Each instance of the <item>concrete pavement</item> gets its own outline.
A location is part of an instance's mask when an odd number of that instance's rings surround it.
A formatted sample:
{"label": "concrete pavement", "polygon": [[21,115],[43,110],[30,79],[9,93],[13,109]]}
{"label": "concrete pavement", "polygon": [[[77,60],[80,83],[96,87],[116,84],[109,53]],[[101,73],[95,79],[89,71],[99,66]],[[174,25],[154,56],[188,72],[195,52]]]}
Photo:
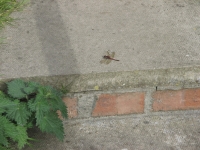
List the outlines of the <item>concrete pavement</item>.
{"label": "concrete pavement", "polygon": [[[200,22],[199,18],[200,10],[200,4],[198,0],[185,1],[181,0],[156,0],[148,1],[142,0],[131,1],[127,0],[123,1],[105,0],[104,1],[90,0],[83,2],[76,0],[73,1],[69,0],[64,1],[60,0],[55,1],[31,0],[30,5],[23,12],[15,13],[14,16],[20,19],[14,27],[7,27],[2,35],[8,38],[5,45],[1,46],[0,65],[0,74],[5,75],[1,78],[4,78],[58,75],[81,74],[107,72],[128,71],[152,69],[167,68],[184,67],[200,65],[200,55],[199,51],[200,33]],[[98,63],[107,50],[116,52],[116,58],[120,60],[119,62],[113,62],[108,65]]]}
{"label": "concrete pavement", "polygon": [[107,117],[99,119],[94,119],[76,120],[68,122],[65,122],[65,132],[66,134],[64,142],[60,142],[54,137],[50,135],[44,134],[38,134],[36,131],[32,132],[32,136],[40,141],[36,141],[32,147],[27,147],[23,150],[44,150],[42,149],[51,150],[55,149],[62,150],[155,150],[153,149],[162,150],[196,150],[200,149],[199,140],[200,140],[199,125],[200,120],[199,115],[199,111],[187,113],[182,113],[170,115],[171,114],[164,115],[146,116],[136,115],[138,116],[114,117]]}
{"label": "concrete pavement", "polygon": [[[30,5],[21,12],[17,12],[12,16],[19,18],[13,27],[7,27],[0,35],[7,38],[4,45],[0,45],[0,79],[3,80],[14,78],[25,77],[53,85],[58,87],[62,84],[66,85],[73,80],[72,92],[79,93],[88,92],[92,94],[95,86],[98,86],[98,90],[93,92],[103,92],[134,91],[139,89],[148,88],[151,90],[160,90],[170,88],[174,89],[200,87],[200,76],[199,72],[200,58],[200,0],[150,0],[152,1],[138,0],[132,1],[126,0],[122,1],[106,0],[101,1],[93,0],[84,1],[72,0],[45,0],[31,0]],[[45,142],[37,144],[33,149],[43,149],[90,150],[143,150],[141,149],[149,150],[153,149],[164,150],[172,149],[177,150],[199,150],[199,110],[188,110],[186,111],[173,111],[151,115],[147,114],[136,114],[125,116],[114,116],[98,118],[79,118],[65,122],[66,139],[62,144],[53,138],[48,136],[40,136]],[[101,64],[99,62],[108,50],[114,51],[119,62],[114,61],[107,65]],[[86,105],[91,102],[86,96],[84,105]],[[86,108],[92,110],[93,106]],[[84,108],[80,108],[84,111],[87,112]]]}

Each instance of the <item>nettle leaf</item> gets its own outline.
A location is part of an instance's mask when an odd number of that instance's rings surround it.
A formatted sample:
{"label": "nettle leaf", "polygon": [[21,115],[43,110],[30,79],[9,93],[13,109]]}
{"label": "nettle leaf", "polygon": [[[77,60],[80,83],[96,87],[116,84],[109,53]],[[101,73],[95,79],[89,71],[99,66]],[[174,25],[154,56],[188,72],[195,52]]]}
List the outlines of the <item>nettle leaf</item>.
{"label": "nettle leaf", "polygon": [[45,96],[44,98],[48,100],[49,106],[50,104],[51,110],[57,111],[58,110],[62,111],[61,112],[63,117],[66,118],[68,117],[67,113],[67,109],[65,104],[62,100],[62,96],[63,96],[62,92],[59,91],[55,89],[50,86],[46,87],[45,88],[43,87],[38,90],[40,90],[40,94],[46,95]]}
{"label": "nettle leaf", "polygon": [[37,111],[36,110],[36,107],[35,100],[33,97],[32,99],[28,100],[28,108],[33,112]]}
{"label": "nettle leaf", "polygon": [[53,98],[58,97],[62,98],[63,94],[62,92],[57,90],[50,86],[40,86],[38,89],[38,90],[40,94],[45,96],[47,98]]}
{"label": "nettle leaf", "polygon": [[51,91],[53,96],[57,97],[62,98],[63,94],[62,92],[51,87]]}
{"label": "nettle leaf", "polygon": [[67,107],[64,102],[62,103],[61,104],[59,107],[60,112],[61,110],[62,116],[63,117],[67,119],[68,117]]}
{"label": "nettle leaf", "polygon": [[38,94],[35,99],[35,105],[36,109],[39,109],[45,112],[48,112],[51,108],[49,105],[49,103],[45,97],[46,96],[42,95]]}
{"label": "nettle leaf", "polygon": [[0,119],[0,127],[3,123],[3,130],[0,129],[0,134],[5,136],[5,138],[0,137],[0,140],[5,143],[6,143],[5,139],[10,138],[12,140],[18,143],[18,148],[22,149],[24,145],[27,144],[27,140],[29,139],[27,135],[27,127],[32,127],[36,120],[36,124],[43,132],[52,133],[58,137],[62,141],[64,137],[64,130],[62,122],[58,117],[56,112],[59,110],[61,111],[63,117],[67,118],[67,111],[66,106],[62,100],[62,92],[59,91],[50,86],[42,86],[35,82],[25,82],[22,80],[17,79],[7,83],[8,87],[8,95],[3,93],[0,90],[0,113],[5,113],[4,120]]}
{"label": "nettle leaf", "polygon": [[33,112],[36,112],[35,116],[36,118],[36,125],[38,125],[41,121],[41,120],[47,112],[48,113],[51,109],[51,108],[48,101],[47,100],[44,95],[38,94],[35,99],[32,99],[28,101],[28,105],[29,109]]}
{"label": "nettle leaf", "polygon": [[57,136],[57,138],[61,140],[61,142],[64,138],[64,130],[62,122],[58,117],[56,113],[52,112],[50,113],[49,113],[45,116],[44,116],[39,125],[39,127],[41,130],[41,131],[45,132],[52,133]]}
{"label": "nettle leaf", "polygon": [[41,86],[38,88],[38,92],[40,92],[37,94],[42,95],[43,95],[45,99],[46,98],[47,98],[51,96],[51,87],[49,86]]}
{"label": "nettle leaf", "polygon": [[0,98],[0,114],[6,111],[7,108],[12,107],[16,107],[18,104],[18,102],[14,102],[7,98],[1,97]]}
{"label": "nettle leaf", "polygon": [[4,116],[0,116],[0,119],[1,125],[3,129],[5,137],[9,137],[10,138],[14,141],[18,140],[17,139],[17,135],[18,136],[16,131],[16,127],[14,123],[13,123]]}
{"label": "nettle leaf", "polygon": [[25,89],[24,87],[24,92],[27,94],[35,93],[36,92],[38,87],[39,87],[39,84],[35,82],[27,82],[26,85]]}
{"label": "nettle leaf", "polygon": [[39,109],[37,109],[36,112],[35,116],[36,114],[35,118],[36,116],[36,125],[37,125],[41,124],[43,117],[47,114],[45,112]]}
{"label": "nettle leaf", "polygon": [[40,86],[38,89],[38,94],[43,95],[45,95],[47,91],[45,88],[46,87]]}
{"label": "nettle leaf", "polygon": [[54,107],[51,109],[56,110],[60,110],[62,114],[62,115],[64,118],[68,118],[67,108],[65,104],[62,100],[61,98],[56,97],[54,98],[49,100],[50,105]]}
{"label": "nettle leaf", "polygon": [[[36,111],[36,125],[40,124],[44,116],[50,111],[50,107],[47,106],[49,105],[46,106],[41,103],[37,106]],[[41,109],[41,108],[45,108],[46,109]]]}
{"label": "nettle leaf", "polygon": [[42,110],[42,111],[47,112],[50,110],[49,101],[48,103],[47,99],[45,99],[44,95],[38,94],[35,99],[32,99],[28,101],[28,106],[32,112],[33,111]]}
{"label": "nettle leaf", "polygon": [[0,129],[0,143],[5,146],[9,146],[9,144],[7,138],[9,138],[16,142],[18,142],[18,148],[20,149],[24,147],[24,145],[28,143],[27,140],[29,139],[27,133],[26,128],[22,126],[17,126],[13,123],[9,121],[6,117],[2,116],[0,116],[0,120],[1,124]]}
{"label": "nettle leaf", "polygon": [[27,94],[25,95],[28,95],[34,92],[35,90],[35,88],[33,87],[27,87],[22,90]]}
{"label": "nettle leaf", "polygon": [[27,121],[27,124],[23,127],[29,128],[33,128],[35,124],[36,120],[35,116],[35,112],[31,113],[31,115]]}
{"label": "nettle leaf", "polygon": [[13,107],[9,107],[9,109],[7,111],[7,117],[11,119],[16,121],[18,123],[16,124],[22,125],[26,125],[28,119],[31,114],[32,113],[28,110],[27,105],[26,103],[22,102],[17,105],[18,106]]}
{"label": "nettle leaf", "polygon": [[26,87],[25,82],[19,79],[15,80],[14,80],[8,83],[7,82],[8,90],[8,94],[12,97],[20,99],[26,97],[26,94],[23,89]]}
{"label": "nettle leaf", "polygon": [[8,145],[8,141],[4,133],[4,129],[2,125],[0,125],[0,144],[1,144],[7,147]]}
{"label": "nettle leaf", "polygon": [[25,128],[22,126],[17,126],[16,128],[18,135],[17,139],[18,138],[17,140],[18,144],[18,148],[21,149],[25,146],[23,145],[25,145],[29,142],[27,140],[29,139],[27,133],[26,128]]}
{"label": "nettle leaf", "polygon": [[18,80],[14,80],[8,83],[7,82],[8,88],[8,94],[13,97],[15,98],[22,99],[20,98],[24,98],[28,95],[32,93],[35,93],[36,92],[39,85],[37,84],[39,83],[33,82],[24,82],[23,80],[17,79]]}

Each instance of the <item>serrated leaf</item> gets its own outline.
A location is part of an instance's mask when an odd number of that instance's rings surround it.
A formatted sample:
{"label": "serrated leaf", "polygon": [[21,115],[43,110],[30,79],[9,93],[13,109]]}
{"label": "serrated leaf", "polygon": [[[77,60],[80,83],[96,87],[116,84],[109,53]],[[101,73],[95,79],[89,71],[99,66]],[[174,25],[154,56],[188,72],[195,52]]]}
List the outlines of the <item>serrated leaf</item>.
{"label": "serrated leaf", "polygon": [[19,103],[16,101],[14,102],[6,98],[0,98],[0,107],[8,108],[14,106],[15,106]]}
{"label": "serrated leaf", "polygon": [[36,110],[35,99],[33,98],[29,100],[28,101],[28,108],[33,112],[37,111]]}
{"label": "serrated leaf", "polygon": [[50,94],[48,88],[49,87],[40,86],[38,89],[38,94],[40,95],[44,95],[42,96],[46,97]]}
{"label": "serrated leaf", "polygon": [[36,92],[39,85],[37,84],[39,83],[33,82],[27,82],[26,85],[25,89],[24,87],[24,92],[27,94],[35,93]]}
{"label": "serrated leaf", "polygon": [[18,144],[18,148],[20,149],[23,148],[27,143],[28,145],[28,141],[27,140],[29,139],[27,133],[26,128],[22,126],[17,126],[16,128],[18,135],[18,139],[17,140]]}
{"label": "serrated leaf", "polygon": [[50,86],[44,88],[43,86],[40,90],[42,95],[43,94],[47,96],[43,97],[48,100],[49,106],[50,104],[51,110],[57,111],[58,110],[62,111],[61,112],[63,117],[66,118],[68,117],[67,112],[67,108],[65,104],[62,100],[62,94],[63,96],[62,92],[59,91],[55,89]]}
{"label": "serrated leaf", "polygon": [[[64,131],[62,121],[58,117],[56,111],[59,110],[61,111],[63,117],[67,118],[67,110],[62,98],[63,93],[59,91],[50,86],[43,86],[38,84],[34,82],[25,82],[21,80],[13,80],[7,84],[8,86],[8,92],[10,101],[15,102],[16,105],[9,104],[3,100],[2,104],[5,103],[3,108],[6,108],[6,112],[6,117],[17,122],[17,125],[22,125],[16,128],[16,124],[13,128],[10,124],[11,129],[6,129],[5,132],[8,132],[7,136],[13,136],[10,138],[17,142],[22,142],[18,145],[21,149],[27,142],[28,138],[24,131],[26,131],[27,127],[32,124],[36,119],[36,124],[42,131],[55,134],[62,141],[64,137]],[[17,135],[21,132],[25,133],[21,137],[17,138]],[[27,102],[23,102],[24,98],[26,98]],[[0,111],[1,113],[1,102],[0,104]],[[12,100],[15,98],[20,100]],[[2,109],[4,111],[5,109]]]}
{"label": "serrated leaf", "polygon": [[35,92],[35,88],[33,87],[27,87],[22,90],[26,93],[26,95],[32,94],[31,93]]}
{"label": "serrated leaf", "polygon": [[16,127],[15,124],[14,124],[9,120],[5,117],[4,116],[0,116],[0,119],[1,125],[4,131],[5,137],[9,137],[14,141],[18,140],[17,139],[17,135],[18,136],[16,131]]}
{"label": "serrated leaf", "polygon": [[22,102],[18,104],[16,108],[16,106],[14,107],[9,107],[7,111],[7,117],[11,119],[16,121],[18,123],[16,124],[24,125],[26,124],[28,119],[31,114],[29,110],[27,108],[27,104],[23,102]]}
{"label": "serrated leaf", "polygon": [[61,112],[63,117],[66,118],[68,118],[67,106],[66,105],[63,101],[62,99],[56,99],[58,107],[58,108]]}
{"label": "serrated leaf", "polygon": [[37,109],[35,114],[36,116],[35,115],[36,119],[36,125],[39,125],[42,121],[42,120],[46,113],[43,111],[39,109]]}
{"label": "serrated leaf", "polygon": [[44,95],[38,94],[35,99],[32,99],[28,101],[28,106],[31,111],[43,110],[41,111],[45,112],[48,112],[50,109],[49,102],[45,99]]}
{"label": "serrated leaf", "polygon": [[36,119],[36,125],[38,125],[43,117],[44,117],[45,114],[49,112],[51,108],[48,102],[45,98],[44,95],[38,94],[35,99],[32,99],[28,101],[28,105],[29,109],[33,112],[37,112],[35,113],[36,117],[35,115]]}
{"label": "serrated leaf", "polygon": [[39,83],[35,82],[32,82],[31,81],[27,82],[27,83],[29,87],[33,87],[38,88],[40,86]]}
{"label": "serrated leaf", "polygon": [[11,97],[20,99],[26,97],[26,93],[22,90],[26,87],[24,82],[25,81],[23,81],[19,79],[15,80],[14,80],[8,83],[7,82],[8,89],[8,93]]}
{"label": "serrated leaf", "polygon": [[0,125],[0,144],[5,145],[3,146],[8,146],[8,141],[4,133],[4,130],[2,125]]}
{"label": "serrated leaf", "polygon": [[68,117],[67,106],[65,106],[64,102],[63,105],[60,106],[59,109],[61,112],[63,117],[67,119]]}
{"label": "serrated leaf", "polygon": [[0,130],[0,143],[6,146],[8,146],[8,142],[7,139],[8,137],[14,141],[18,143],[18,147],[19,149],[23,148],[24,145],[27,144],[28,137],[27,132],[25,127],[21,126],[17,126],[8,120],[6,117],[0,116],[0,123],[1,121]]}
{"label": "serrated leaf", "polygon": [[42,95],[38,94],[35,99],[34,104],[35,104],[35,108],[38,109],[42,110],[44,112],[48,112],[49,111],[51,107],[49,106],[49,102],[47,100],[44,96],[45,95]]}
{"label": "serrated leaf", "polygon": [[63,95],[64,94],[60,91],[53,88],[51,88],[51,94],[52,92],[51,97],[52,98],[57,98],[62,99]]}
{"label": "serrated leaf", "polygon": [[63,101],[62,98],[55,96],[54,97],[54,98],[49,99],[49,103],[51,107],[52,105],[52,110],[56,110],[54,111],[60,110],[62,114],[62,115],[64,118],[68,118],[67,109],[67,107]]}
{"label": "serrated leaf", "polygon": [[67,107],[63,101],[61,100],[63,99],[55,98],[54,99],[50,99],[49,102],[51,105],[52,107],[53,105],[53,110],[60,110],[62,114],[62,115],[64,118],[68,118]]}
{"label": "serrated leaf", "polygon": [[40,94],[45,96],[45,98],[51,98],[58,97],[62,97],[63,93],[62,95],[62,92],[57,90],[50,86],[40,86],[38,90]]}
{"label": "serrated leaf", "polygon": [[57,116],[57,114],[52,112],[53,113],[50,113],[45,116],[44,116],[39,125],[39,127],[41,130],[41,131],[49,133],[54,133],[52,134],[56,135],[56,137],[62,141],[64,138],[64,130],[62,122]]}
{"label": "serrated leaf", "polygon": [[7,98],[1,97],[0,98],[0,114],[4,112],[5,112],[6,109],[12,107],[16,107],[18,104],[18,102],[14,102]]}

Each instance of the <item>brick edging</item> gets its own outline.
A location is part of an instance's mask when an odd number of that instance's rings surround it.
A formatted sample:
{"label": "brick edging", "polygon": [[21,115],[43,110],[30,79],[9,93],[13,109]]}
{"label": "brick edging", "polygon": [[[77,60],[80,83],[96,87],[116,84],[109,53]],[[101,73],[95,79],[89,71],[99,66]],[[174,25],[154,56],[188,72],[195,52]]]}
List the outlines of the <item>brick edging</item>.
{"label": "brick edging", "polygon": [[[145,110],[150,108],[145,107],[145,99],[148,97],[147,92],[142,91],[136,92],[112,93],[90,94],[90,100],[88,100],[89,97],[80,96],[71,98],[65,96],[63,99],[68,108],[68,112],[69,118],[97,117],[108,116],[122,115],[133,114],[138,114],[138,113],[142,114],[146,112]],[[170,90],[154,91],[150,91],[151,107],[150,111],[153,112],[162,111],[181,110],[196,109],[200,109],[200,88],[191,88],[193,89]]]}

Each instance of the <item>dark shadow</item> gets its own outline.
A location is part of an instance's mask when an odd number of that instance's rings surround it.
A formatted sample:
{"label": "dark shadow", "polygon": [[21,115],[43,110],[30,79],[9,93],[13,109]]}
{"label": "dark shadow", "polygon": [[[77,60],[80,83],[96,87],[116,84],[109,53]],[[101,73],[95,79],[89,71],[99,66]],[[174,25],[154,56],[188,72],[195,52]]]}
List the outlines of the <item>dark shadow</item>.
{"label": "dark shadow", "polygon": [[24,150],[60,150],[65,149],[64,147],[64,143],[58,140],[54,135],[50,134],[44,132],[44,133],[38,128],[36,127],[32,127],[34,128],[28,129],[28,133],[29,137],[33,138],[35,140],[29,140],[30,145],[26,145],[23,149]]}
{"label": "dark shadow", "polygon": [[30,4],[32,9],[34,9],[33,12],[35,16],[36,24],[38,32],[39,39],[41,43],[42,48],[42,52],[44,55],[46,60],[46,65],[48,65],[49,74],[52,75],[62,75],[75,74],[79,74],[79,70],[76,63],[76,59],[74,55],[73,50],[70,45],[70,40],[68,36],[66,24],[64,22],[61,16],[61,14],[58,3],[56,0],[32,0]]}

